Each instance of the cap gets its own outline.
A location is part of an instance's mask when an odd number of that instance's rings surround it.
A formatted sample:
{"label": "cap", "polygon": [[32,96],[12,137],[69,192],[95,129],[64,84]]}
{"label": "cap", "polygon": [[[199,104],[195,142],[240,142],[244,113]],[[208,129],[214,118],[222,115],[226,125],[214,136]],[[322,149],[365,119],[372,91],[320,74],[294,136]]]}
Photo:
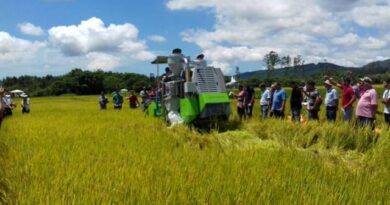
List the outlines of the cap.
{"label": "cap", "polygon": [[371,78],[367,77],[362,78],[360,79],[362,82],[371,84],[372,82]]}
{"label": "cap", "polygon": [[332,85],[330,81],[328,80],[327,80],[323,83],[327,85]]}

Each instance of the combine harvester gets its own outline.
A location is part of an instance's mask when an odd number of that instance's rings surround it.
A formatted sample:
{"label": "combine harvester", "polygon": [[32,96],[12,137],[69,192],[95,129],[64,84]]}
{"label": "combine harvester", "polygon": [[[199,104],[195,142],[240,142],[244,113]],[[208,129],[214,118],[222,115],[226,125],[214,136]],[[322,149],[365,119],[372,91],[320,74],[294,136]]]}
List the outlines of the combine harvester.
{"label": "combine harvester", "polygon": [[200,127],[214,125],[217,123],[227,121],[231,111],[230,103],[225,84],[224,76],[221,69],[208,66],[206,62],[202,59],[191,61],[190,57],[183,56],[180,49],[175,49],[172,55],[168,56],[159,56],[151,63],[156,64],[159,71],[159,65],[164,64],[168,64],[169,72],[165,75],[160,84],[161,94],[149,106],[147,110],[148,115],[153,116],[163,116],[167,122],[172,125],[183,123],[196,125]]}

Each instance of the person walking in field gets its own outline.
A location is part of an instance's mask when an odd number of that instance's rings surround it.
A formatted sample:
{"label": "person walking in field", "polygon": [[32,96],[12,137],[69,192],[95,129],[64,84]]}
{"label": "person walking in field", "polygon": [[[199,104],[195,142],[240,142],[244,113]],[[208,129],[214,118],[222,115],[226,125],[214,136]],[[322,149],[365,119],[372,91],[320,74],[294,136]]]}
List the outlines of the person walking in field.
{"label": "person walking in field", "polygon": [[244,104],[244,100],[245,94],[244,87],[241,85],[239,85],[238,90],[238,94],[232,93],[231,91],[229,95],[234,97],[237,98],[237,111],[240,121],[242,121],[242,119],[246,120],[246,114]]}
{"label": "person walking in field", "polygon": [[[340,84],[335,81],[330,77],[329,76],[325,76],[325,79],[328,80],[333,85],[341,89],[342,93],[342,102],[343,120],[345,121],[349,121],[349,123],[352,119],[353,111],[353,103],[355,102],[357,94],[356,94],[355,93],[352,87],[350,86],[351,82],[350,78],[344,78],[344,82],[341,84]],[[357,95],[361,95],[361,93],[360,93]]]}
{"label": "person walking in field", "polygon": [[101,94],[99,98],[99,102],[100,110],[105,110],[107,109],[107,105],[109,101],[108,100],[105,96],[104,92],[101,92]]}
{"label": "person walking in field", "polygon": [[122,109],[123,99],[123,98],[118,91],[116,91],[114,96],[113,97],[114,109],[120,109],[118,110]]}
{"label": "person walking in field", "polygon": [[300,122],[301,120],[301,113],[303,97],[301,90],[295,81],[291,81],[290,85],[292,89],[290,101],[291,113],[291,120],[295,122]]}
{"label": "person walking in field", "polygon": [[384,86],[385,90],[383,94],[382,102],[384,105],[384,119],[388,126],[390,126],[390,79],[388,79],[384,82]]}
{"label": "person walking in field", "polygon": [[266,119],[268,114],[269,106],[271,98],[271,96],[270,89],[265,87],[267,86],[263,83],[259,85],[260,91],[261,89],[260,104],[260,109],[262,117],[262,119]]}
{"label": "person walking in field", "polygon": [[306,85],[306,91],[303,90],[303,92],[307,97],[307,116],[308,120],[319,120],[319,116],[318,114],[320,110],[320,106],[322,102],[322,98],[319,92],[316,90],[314,81],[308,81]]}
{"label": "person walking in field", "polygon": [[132,109],[137,109],[135,108],[139,107],[140,104],[138,100],[137,96],[136,96],[134,91],[131,91],[130,94],[131,95],[127,98],[126,98],[129,102],[129,107]]}
{"label": "person walking in field", "polygon": [[273,96],[273,102],[272,107],[273,117],[278,118],[284,118],[285,105],[286,103],[287,95],[285,91],[282,87],[281,83],[277,82],[279,83],[275,83],[275,90]]}
{"label": "person walking in field", "polygon": [[336,121],[338,106],[339,103],[337,94],[337,90],[333,88],[331,82],[328,80],[327,79],[324,83],[324,87],[326,88],[326,95],[325,99],[326,113],[326,117],[329,122],[333,122]]}
{"label": "person walking in field", "polygon": [[22,98],[21,104],[22,110],[22,114],[26,114],[30,113],[30,99],[27,94],[23,93],[20,97]]}
{"label": "person walking in field", "polygon": [[378,106],[377,99],[378,98],[376,90],[372,87],[372,81],[369,77],[365,77],[362,79],[363,83],[364,93],[362,93],[357,105],[356,113],[358,125],[363,126],[371,126],[373,130],[375,127],[374,123],[377,110]]}
{"label": "person walking in field", "polygon": [[244,81],[244,106],[247,117],[250,118],[252,117],[254,102],[255,104],[255,90],[249,85],[249,81],[245,80],[247,81]]}

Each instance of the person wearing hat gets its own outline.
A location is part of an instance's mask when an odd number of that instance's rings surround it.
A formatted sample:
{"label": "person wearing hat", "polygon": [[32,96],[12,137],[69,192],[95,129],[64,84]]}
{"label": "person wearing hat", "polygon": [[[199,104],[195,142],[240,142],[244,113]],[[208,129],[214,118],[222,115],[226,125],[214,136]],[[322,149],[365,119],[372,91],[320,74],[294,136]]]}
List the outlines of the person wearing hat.
{"label": "person wearing hat", "polygon": [[378,98],[376,90],[372,87],[372,81],[369,77],[365,77],[360,80],[364,83],[363,84],[364,93],[362,93],[357,105],[356,113],[358,125],[363,126],[370,126],[374,128],[375,115],[378,107]]}
{"label": "person wearing hat", "polygon": [[194,64],[195,64],[201,67],[206,67],[207,65],[207,63],[205,59],[204,61],[205,56],[204,54],[200,54],[196,57],[196,61],[195,59]]}
{"label": "person wearing hat", "polygon": [[30,99],[27,94],[23,93],[20,97],[22,98],[21,104],[22,110],[22,114],[26,114],[30,113]]}
{"label": "person wearing hat", "polygon": [[326,117],[329,122],[334,122],[336,119],[338,107],[338,99],[337,90],[333,88],[331,83],[328,79],[324,82],[324,86],[326,89],[325,103],[326,109]]}
{"label": "person wearing hat", "polygon": [[346,121],[350,122],[352,120],[353,112],[353,104],[357,98],[355,93],[353,89],[350,85],[351,83],[351,79],[349,78],[344,78],[343,83],[338,83],[328,76],[325,76],[325,79],[328,80],[333,85],[341,89],[341,102],[343,114],[343,120]]}
{"label": "person wearing hat", "polygon": [[385,90],[383,94],[383,97],[382,102],[384,105],[384,118],[386,123],[390,126],[390,79],[388,79],[384,82],[384,86]]}

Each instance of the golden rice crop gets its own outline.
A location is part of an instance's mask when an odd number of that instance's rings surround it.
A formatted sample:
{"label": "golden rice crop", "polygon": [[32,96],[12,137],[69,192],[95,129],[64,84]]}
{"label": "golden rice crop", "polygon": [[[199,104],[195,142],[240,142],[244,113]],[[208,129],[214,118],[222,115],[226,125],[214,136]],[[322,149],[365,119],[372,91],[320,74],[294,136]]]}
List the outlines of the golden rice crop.
{"label": "golden rice crop", "polygon": [[340,122],[333,124],[324,122],[299,125],[279,120],[271,120],[261,121],[257,113],[252,120],[242,124],[238,122],[236,114],[232,116],[228,124],[221,127],[222,132],[214,131],[203,133],[185,126],[168,128],[161,120],[147,117],[139,110],[131,110],[126,107],[120,111],[109,110],[105,111],[98,110],[97,97],[57,97],[32,99],[32,114],[24,115],[17,111],[14,116],[5,120],[0,132],[1,152],[0,162],[5,171],[0,173],[1,182],[6,182],[6,189],[0,189],[8,203],[19,204],[384,204],[390,201],[390,132],[379,122],[380,135],[367,129],[358,129]]}

